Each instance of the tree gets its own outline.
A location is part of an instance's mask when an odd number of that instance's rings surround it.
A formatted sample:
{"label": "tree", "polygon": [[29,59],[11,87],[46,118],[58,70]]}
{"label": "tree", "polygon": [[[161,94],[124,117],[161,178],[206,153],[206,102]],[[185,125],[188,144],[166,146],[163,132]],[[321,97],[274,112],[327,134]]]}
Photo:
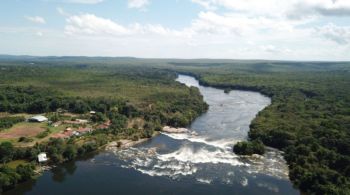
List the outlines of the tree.
{"label": "tree", "polygon": [[151,129],[145,129],[142,133],[142,138],[151,138],[153,134],[154,131]]}
{"label": "tree", "polygon": [[23,165],[21,164],[16,167],[16,171],[21,177],[21,181],[25,181],[32,178],[34,176],[34,172],[35,166],[33,164]]}
{"label": "tree", "polygon": [[238,142],[238,143],[234,145],[233,151],[237,154],[242,155],[246,155],[259,154],[261,155],[265,153],[265,148],[263,144],[260,140],[253,140],[255,141],[248,142],[244,141],[242,142]]}
{"label": "tree", "polygon": [[127,117],[123,115],[116,113],[113,113],[109,114],[109,120],[110,118],[112,125],[111,123],[111,128],[116,129],[121,129],[125,127],[127,123]]}
{"label": "tree", "polygon": [[106,120],[106,116],[102,113],[101,112],[97,112],[96,114],[91,116],[91,120],[96,123],[103,122]]}
{"label": "tree", "polygon": [[6,166],[2,166],[1,168],[0,166],[0,191],[5,191],[3,190],[9,189],[15,186],[21,178],[21,177],[15,170],[10,168]]}
{"label": "tree", "polygon": [[2,142],[0,145],[0,161],[3,163],[5,163],[12,160],[15,153],[15,150],[11,142]]}
{"label": "tree", "polygon": [[69,160],[71,160],[75,159],[78,153],[76,146],[75,146],[71,144],[69,146],[68,144],[64,152],[63,153],[63,157]]}
{"label": "tree", "polygon": [[183,115],[179,113],[177,113],[170,119],[169,124],[170,125],[174,127],[184,127],[188,125],[189,124],[189,120]]}

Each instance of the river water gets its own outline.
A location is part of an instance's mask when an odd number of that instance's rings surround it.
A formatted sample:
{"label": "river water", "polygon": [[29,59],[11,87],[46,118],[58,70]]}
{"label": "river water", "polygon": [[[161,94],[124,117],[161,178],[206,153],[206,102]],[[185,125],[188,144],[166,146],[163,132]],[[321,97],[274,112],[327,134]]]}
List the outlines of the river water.
{"label": "river water", "polygon": [[269,148],[264,156],[246,157],[239,157],[232,152],[232,147],[237,141],[246,140],[250,122],[256,115],[260,111],[270,104],[270,99],[260,93],[235,90],[226,95],[223,90],[201,86],[195,78],[179,74],[177,81],[188,86],[198,87],[209,107],[209,111],[196,119],[189,128],[192,132],[179,134],[170,134],[164,133],[138,146],[122,150],[115,148],[111,148],[105,151],[77,161],[65,164],[46,172],[37,180],[24,183],[5,194],[285,194],[299,194],[297,190],[293,188],[288,178],[288,169],[280,151]]}

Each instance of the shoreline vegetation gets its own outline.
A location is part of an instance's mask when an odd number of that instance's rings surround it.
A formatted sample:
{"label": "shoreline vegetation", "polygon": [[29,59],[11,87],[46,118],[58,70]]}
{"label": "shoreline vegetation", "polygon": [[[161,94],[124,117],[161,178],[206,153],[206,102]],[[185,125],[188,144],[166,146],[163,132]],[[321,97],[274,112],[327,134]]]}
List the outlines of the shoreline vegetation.
{"label": "shoreline vegetation", "polygon": [[[233,90],[255,91],[272,98],[272,103],[258,114],[250,125],[249,141],[235,144],[237,154],[248,155],[260,152],[261,146],[255,147],[257,142],[262,142],[265,146],[275,148],[282,151],[289,167],[289,177],[294,186],[306,194],[334,194],[345,195],[350,193],[350,134],[349,130],[350,124],[350,87],[350,63],[344,62],[335,63],[329,62],[320,63],[304,62],[272,62],[252,63],[248,61],[244,63],[247,67],[242,68],[242,64],[236,63],[228,64],[217,64],[195,63],[191,65],[187,63],[179,63],[176,69],[179,73],[195,77],[201,85],[218,88],[226,91]],[[270,70],[258,71],[254,68],[269,66],[266,64],[275,64],[275,69],[282,68],[278,71]],[[211,66],[218,68],[214,70],[206,66]],[[215,66],[222,66],[221,69]],[[292,70],[284,70],[289,68]]]}
{"label": "shoreline vegetation", "polygon": [[[263,155],[265,152],[265,147],[263,143],[260,139],[255,139],[257,140],[250,140],[237,142],[233,147],[232,150],[235,154],[240,155],[252,156],[253,155]],[[237,90],[248,91],[257,92],[270,98],[273,96],[269,96],[268,93],[265,93],[258,89],[254,87],[247,87],[239,85],[240,86],[224,85],[225,86],[219,85],[213,85],[209,83],[202,80],[200,76],[191,72],[179,72],[179,73],[184,75],[191,76],[198,80],[200,85],[207,87],[212,87],[223,90],[226,94],[230,93],[233,90]],[[280,149],[280,148],[273,147],[273,148]]]}
{"label": "shoreline vegetation", "polygon": [[[198,89],[185,87],[175,81],[176,74],[167,71],[141,67],[124,68],[104,67],[97,67],[89,68],[78,66],[58,67],[11,65],[4,65],[0,64],[0,112],[7,112],[6,117],[12,117],[18,113],[41,114],[47,116],[49,123],[31,123],[14,120],[16,122],[9,124],[4,124],[5,129],[1,130],[0,133],[5,132],[11,139],[2,137],[0,147],[1,158],[0,175],[0,190],[5,191],[13,188],[18,184],[34,177],[37,164],[37,157],[39,153],[45,152],[49,160],[45,165],[55,165],[72,160],[98,150],[110,143],[120,147],[129,147],[147,140],[161,131],[163,126],[184,127],[188,125],[198,116],[206,111],[208,107]],[[28,133],[34,130],[39,133],[28,134],[24,137],[19,137],[23,132]],[[67,81],[72,82],[69,87],[74,89],[74,95],[67,88]],[[76,136],[75,133],[82,129],[86,134]],[[28,147],[16,147],[24,142],[28,142]],[[39,79],[42,85],[35,84]],[[81,121],[87,121],[86,125],[81,123]],[[18,161],[22,161],[17,165],[13,164]],[[87,91],[91,96],[85,96]],[[53,74],[56,78],[51,81]],[[17,121],[22,129],[18,128]],[[59,80],[56,75],[60,75]],[[83,129],[92,129],[84,131]]]}
{"label": "shoreline vegetation", "polygon": [[[261,141],[264,145],[282,150],[289,166],[290,178],[295,187],[308,194],[350,194],[350,112],[350,62],[299,62],[256,60],[211,60],[207,59],[189,60],[163,59],[95,58],[73,57],[17,57],[9,58],[3,57],[0,61],[0,89],[7,87],[32,87],[36,85],[35,89],[54,89],[64,97],[88,97],[92,98],[103,97],[112,97],[125,101],[139,112],[145,121],[160,121],[165,125],[177,127],[183,127],[207,109],[202,100],[197,102],[199,91],[194,87],[187,89],[181,85],[174,82],[176,72],[193,76],[198,79],[201,85],[219,88],[228,92],[235,89],[259,92],[271,98],[273,102],[258,114],[251,124],[249,134],[249,141]],[[4,108],[4,103],[10,99],[0,95],[0,108]],[[13,109],[21,109],[21,107],[6,107]],[[9,103],[17,105],[19,101]],[[125,116],[130,119],[136,116]],[[137,129],[131,132],[139,132]]]}

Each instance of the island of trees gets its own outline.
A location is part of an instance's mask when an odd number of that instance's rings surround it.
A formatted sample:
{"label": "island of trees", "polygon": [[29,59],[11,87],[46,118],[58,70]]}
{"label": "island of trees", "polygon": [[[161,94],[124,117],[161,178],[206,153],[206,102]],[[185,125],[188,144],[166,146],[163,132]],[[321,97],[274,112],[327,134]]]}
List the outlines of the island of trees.
{"label": "island of trees", "polygon": [[243,141],[239,142],[234,145],[233,150],[236,154],[241,155],[251,155],[256,154],[263,155],[265,152],[265,147],[261,141],[259,140],[255,140],[250,142],[246,141]]}

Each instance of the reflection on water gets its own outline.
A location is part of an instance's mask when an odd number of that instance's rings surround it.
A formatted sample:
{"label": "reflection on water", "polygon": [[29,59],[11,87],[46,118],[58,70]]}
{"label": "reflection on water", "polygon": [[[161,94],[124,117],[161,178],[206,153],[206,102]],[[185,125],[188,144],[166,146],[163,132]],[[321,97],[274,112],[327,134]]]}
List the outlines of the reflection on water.
{"label": "reflection on water", "polygon": [[280,151],[269,149],[264,156],[242,157],[235,155],[232,151],[232,147],[237,141],[246,140],[250,122],[260,110],[270,104],[270,99],[258,93],[241,91],[232,91],[228,94],[218,89],[200,86],[197,80],[191,77],[181,75],[176,80],[189,86],[198,87],[203,95],[204,99],[209,105],[209,110],[190,125],[191,133],[173,134],[164,133],[138,146],[122,150],[115,148],[76,162],[63,165],[47,172],[35,182],[28,182],[5,194],[56,194],[189,194],[299,194],[291,185],[288,179],[288,168],[283,159]]}
{"label": "reflection on water", "polygon": [[77,168],[75,162],[68,162],[70,163],[66,163],[65,166],[60,166],[53,168],[51,172],[53,173],[52,175],[52,179],[53,181],[61,183],[61,182],[65,181],[66,176],[69,175],[73,175]]}

